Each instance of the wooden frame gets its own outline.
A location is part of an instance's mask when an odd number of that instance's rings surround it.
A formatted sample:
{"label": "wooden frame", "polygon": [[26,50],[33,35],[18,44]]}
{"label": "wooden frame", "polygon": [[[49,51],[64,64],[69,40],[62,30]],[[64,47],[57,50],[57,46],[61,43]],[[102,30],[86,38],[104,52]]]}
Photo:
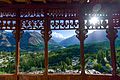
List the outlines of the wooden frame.
{"label": "wooden frame", "polygon": [[[120,5],[118,4],[101,4],[101,10],[96,13],[93,13],[92,10],[93,6],[95,6],[95,4],[75,4],[55,4],[49,4],[45,3],[47,4],[36,5],[26,4],[20,4],[10,5],[12,4],[6,5],[1,5],[0,12],[0,30],[14,30],[13,34],[14,33],[16,41],[16,73],[13,75],[0,75],[0,79],[5,80],[40,80],[63,80],[67,79],[68,80],[84,80],[99,80],[103,79],[108,80],[112,79],[115,80],[119,80],[120,78],[116,73],[116,63],[115,44],[115,40],[117,37],[117,29],[119,29],[120,27],[120,9],[119,11]],[[48,42],[51,37],[51,30],[76,30],[77,38],[79,39],[81,46],[80,44],[81,62],[82,60],[81,66],[82,64],[81,74],[57,74],[50,75],[52,74],[48,74]],[[84,51],[84,40],[86,39],[87,35],[87,30],[93,30],[95,29],[101,30],[103,29],[105,30],[106,29],[108,40],[109,38],[110,43],[110,47],[112,58],[111,56],[112,62],[112,66],[113,70],[112,72],[112,76],[100,75],[94,76],[96,75],[89,75],[85,74],[85,70]],[[41,30],[41,33],[44,40],[45,50],[44,49],[45,55],[45,71],[43,75],[23,75],[23,76],[19,74],[19,70],[20,52],[20,40],[22,33],[23,30]],[[88,23],[88,17],[92,17],[93,16],[96,15],[99,17],[101,17],[102,22],[98,25],[94,27]],[[10,21],[10,23],[7,23],[7,21]],[[86,23],[84,22],[86,19]],[[62,22],[60,21],[61,19],[62,21]],[[108,22],[105,21],[108,20]],[[3,22],[6,21],[6,23]],[[8,76],[9,78],[9,79],[7,78]],[[23,77],[24,79],[21,78]]]}

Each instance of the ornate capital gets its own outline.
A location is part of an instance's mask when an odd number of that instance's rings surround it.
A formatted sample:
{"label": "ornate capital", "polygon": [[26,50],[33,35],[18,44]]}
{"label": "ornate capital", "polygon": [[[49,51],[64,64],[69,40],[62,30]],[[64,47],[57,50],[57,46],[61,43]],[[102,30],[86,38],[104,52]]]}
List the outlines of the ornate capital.
{"label": "ornate capital", "polygon": [[51,30],[45,31],[45,29],[42,29],[41,32],[42,38],[45,40],[49,41],[51,39],[52,35],[51,36],[52,32]]}
{"label": "ornate capital", "polygon": [[75,36],[82,42],[89,36],[85,34],[89,33],[88,32],[88,30],[83,28],[80,28],[75,31],[77,35]]}
{"label": "ornate capital", "polygon": [[114,41],[118,36],[118,34],[117,36],[118,30],[113,28],[108,28],[107,30],[106,28],[107,37],[110,41]]}

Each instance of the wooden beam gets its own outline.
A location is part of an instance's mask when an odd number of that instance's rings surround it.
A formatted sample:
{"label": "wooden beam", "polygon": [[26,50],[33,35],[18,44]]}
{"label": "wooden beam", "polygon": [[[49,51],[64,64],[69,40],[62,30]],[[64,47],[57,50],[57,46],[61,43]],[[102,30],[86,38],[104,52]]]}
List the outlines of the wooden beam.
{"label": "wooden beam", "polygon": [[31,0],[37,2],[41,2],[46,3],[48,1],[44,0]]}
{"label": "wooden beam", "polygon": [[81,4],[86,3],[87,3],[87,0],[79,0],[79,1]]}
{"label": "wooden beam", "polygon": [[66,0],[67,3],[72,3],[72,0]]}
{"label": "wooden beam", "polygon": [[21,3],[27,2],[29,0],[15,0],[16,2]]}
{"label": "wooden beam", "polygon": [[14,0],[8,0],[11,1],[12,5],[13,4],[17,2]]}
{"label": "wooden beam", "polygon": [[0,0],[0,2],[7,3],[11,4],[12,3],[11,0]]}
{"label": "wooden beam", "polygon": [[26,1],[28,4],[32,2],[32,0],[26,0]]}

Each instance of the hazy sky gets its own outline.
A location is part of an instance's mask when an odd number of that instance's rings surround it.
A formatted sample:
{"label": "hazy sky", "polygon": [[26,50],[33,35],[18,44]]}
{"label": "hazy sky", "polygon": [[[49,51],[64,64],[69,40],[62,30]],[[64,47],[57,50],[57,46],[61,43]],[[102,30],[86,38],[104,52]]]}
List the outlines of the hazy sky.
{"label": "hazy sky", "polygon": [[[76,35],[75,30],[52,30],[52,36],[53,36],[65,39],[66,38],[70,37],[74,35]],[[93,32],[95,30],[89,30],[88,33],[89,34]],[[11,32],[11,30],[7,30],[5,31]],[[40,32],[40,31],[37,30],[37,32],[41,33]],[[33,31],[32,29],[31,31]]]}
{"label": "hazy sky", "polygon": [[73,30],[54,30],[52,31],[53,35],[57,35],[62,37],[63,36],[65,38],[71,37],[71,36],[75,35],[75,31]]}
{"label": "hazy sky", "polygon": [[[57,34],[59,38],[60,37],[66,38],[70,37],[74,35],[76,35],[75,30],[54,30],[53,29],[52,34],[57,37]],[[89,34],[93,32],[95,30],[89,30],[88,33]]]}

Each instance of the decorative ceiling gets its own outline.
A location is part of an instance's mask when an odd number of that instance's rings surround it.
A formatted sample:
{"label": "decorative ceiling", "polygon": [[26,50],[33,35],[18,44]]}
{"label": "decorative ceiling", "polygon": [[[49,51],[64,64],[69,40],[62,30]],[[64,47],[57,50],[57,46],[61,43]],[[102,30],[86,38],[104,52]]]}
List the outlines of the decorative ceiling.
{"label": "decorative ceiling", "polygon": [[30,4],[33,3],[118,3],[119,2],[120,4],[120,0],[0,0],[0,4],[16,4],[17,2],[17,4],[21,3],[19,4],[24,3]]}

